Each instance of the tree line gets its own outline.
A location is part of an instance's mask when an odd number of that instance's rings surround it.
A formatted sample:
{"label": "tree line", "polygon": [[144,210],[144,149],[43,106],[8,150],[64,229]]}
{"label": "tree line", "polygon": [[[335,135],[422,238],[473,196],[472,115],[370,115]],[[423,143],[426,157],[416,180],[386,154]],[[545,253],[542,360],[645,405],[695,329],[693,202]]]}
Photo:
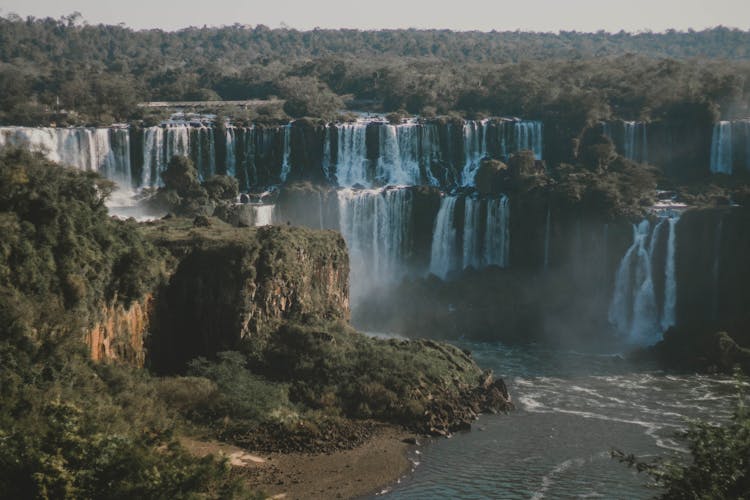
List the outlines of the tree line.
{"label": "tree line", "polygon": [[288,116],[332,117],[346,104],[352,108],[366,107],[375,111],[403,111],[427,115],[459,113],[465,116],[500,115],[550,119],[564,115],[575,122],[605,119],[661,119],[677,108],[699,104],[719,118],[747,117],[750,85],[750,32],[719,27],[703,31],[652,33],[590,33],[454,32],[447,30],[316,30],[270,29],[262,25],[190,28],[174,32],[155,30],[134,31],[123,26],[86,25],[75,14],[59,19],[22,18],[12,15],[0,19],[0,124],[93,123],[143,119],[145,112],[135,106],[141,100],[235,100],[280,97],[292,101],[284,110]]}

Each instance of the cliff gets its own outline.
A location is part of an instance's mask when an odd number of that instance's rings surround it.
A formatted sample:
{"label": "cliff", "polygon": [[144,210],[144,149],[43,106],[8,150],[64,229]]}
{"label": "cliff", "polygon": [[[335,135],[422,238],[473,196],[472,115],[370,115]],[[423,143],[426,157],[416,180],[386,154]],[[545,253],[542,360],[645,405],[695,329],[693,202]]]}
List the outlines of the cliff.
{"label": "cliff", "polygon": [[151,311],[153,307],[153,295],[149,294],[142,299],[126,306],[116,300],[101,308],[100,319],[86,334],[86,340],[91,358],[95,361],[124,363],[131,366],[140,367],[144,366],[146,354],[144,348],[145,340],[149,328]]}
{"label": "cliff", "polygon": [[244,338],[260,346],[285,321],[349,320],[348,280],[348,258],[344,241],[338,233],[278,226],[255,228],[234,228],[212,219],[211,227],[189,229],[189,221],[182,220],[154,223],[144,229],[152,243],[169,251],[169,278],[156,297],[151,333],[148,343],[149,364],[158,371],[177,371],[188,361],[198,356],[211,356],[217,352],[236,348]]}

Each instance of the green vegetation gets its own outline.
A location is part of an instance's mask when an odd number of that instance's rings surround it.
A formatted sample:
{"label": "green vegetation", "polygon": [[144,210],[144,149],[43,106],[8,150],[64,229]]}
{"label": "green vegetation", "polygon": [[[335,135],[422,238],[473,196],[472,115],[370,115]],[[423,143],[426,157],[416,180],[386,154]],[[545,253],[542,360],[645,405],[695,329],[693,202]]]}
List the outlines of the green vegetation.
{"label": "green vegetation", "polygon": [[[406,110],[427,115],[449,113],[511,115],[574,123],[578,131],[586,121],[609,118],[642,119],[684,119],[688,110],[708,104],[726,118],[748,115],[750,32],[719,28],[703,31],[631,34],[583,33],[452,32],[444,30],[315,30],[306,32],[237,25],[220,28],[190,28],[171,33],[158,30],[135,31],[119,26],[88,26],[74,15],[59,19],[22,19],[12,15],[0,19],[0,122],[16,124],[69,123],[110,123],[114,120],[149,119],[149,112],[134,105],[139,101],[164,100],[264,99],[278,97],[286,100],[285,111],[291,116],[311,115],[325,117],[339,110],[342,99],[355,108],[367,107],[384,111]],[[256,114],[279,117],[278,110],[258,109]]]}
{"label": "green vegetation", "polygon": [[170,160],[166,170],[160,174],[164,182],[164,187],[158,189],[154,192],[147,192],[142,194],[144,204],[154,210],[159,211],[167,211],[180,216],[189,217],[212,215],[217,205],[228,202],[233,202],[239,194],[239,186],[236,178],[224,175],[216,175],[212,176],[201,183],[197,170],[190,158],[183,156],[174,156]]}
{"label": "green vegetation", "polygon": [[67,169],[24,151],[5,149],[0,155],[0,219],[2,227],[0,246],[0,424],[0,489],[4,496],[16,498],[217,498],[240,494],[239,483],[229,478],[227,467],[211,458],[199,460],[187,456],[171,437],[177,424],[176,414],[158,398],[152,379],[143,371],[91,363],[81,340],[81,333],[98,321],[102,305],[114,302],[126,304],[151,290],[162,276],[161,254],[136,231],[132,224],[109,219],[103,203],[112,185],[93,174]]}
{"label": "green vegetation", "polygon": [[[688,461],[678,459],[674,460],[663,459],[655,462],[642,462],[632,455],[626,455],[619,451],[613,451],[613,456],[642,472],[647,472],[655,481],[656,485],[664,490],[660,497],[666,500],[692,498],[750,498],[750,469],[747,464],[750,454],[750,414],[745,407],[744,394],[740,389],[737,406],[730,422],[719,424],[703,421],[690,422],[688,429],[678,435],[687,443],[691,455]],[[738,384],[742,388],[742,379]]]}

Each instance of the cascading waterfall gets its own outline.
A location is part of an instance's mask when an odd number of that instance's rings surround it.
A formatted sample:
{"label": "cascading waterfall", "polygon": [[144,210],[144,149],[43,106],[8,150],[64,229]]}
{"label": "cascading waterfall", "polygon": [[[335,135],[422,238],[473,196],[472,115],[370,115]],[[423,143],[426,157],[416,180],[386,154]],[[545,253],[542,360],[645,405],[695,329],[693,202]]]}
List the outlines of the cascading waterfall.
{"label": "cascading waterfall", "polygon": [[[70,164],[80,169],[97,170],[121,183],[128,181],[134,187],[160,186],[162,173],[174,155],[192,158],[202,180],[222,171],[238,178],[244,190],[286,181],[292,167],[292,124],[276,127],[236,127],[227,123],[222,133],[208,121],[185,121],[180,118],[140,130],[114,127],[109,129],[70,128],[66,129],[10,127],[1,128],[0,143],[20,143],[43,149],[51,160]],[[453,137],[455,129],[451,123],[442,124],[411,119],[396,125],[390,124],[379,118],[361,118],[355,122],[329,125],[324,129],[323,170],[329,181],[343,187],[389,185],[427,185],[451,187],[457,184],[471,186],[481,161],[485,157],[503,159],[521,149],[531,149],[539,159],[542,152],[542,124],[538,122],[504,119],[491,119],[464,122],[459,136]],[[130,141],[142,134],[135,142],[139,147],[136,165],[140,167],[138,178],[132,179]],[[226,155],[222,155],[223,164],[217,165],[217,140],[222,141]],[[453,151],[463,136],[463,152]],[[368,125],[374,130],[368,135]]]}
{"label": "cascading waterfall", "polygon": [[226,175],[236,177],[236,161],[237,157],[236,144],[236,132],[234,127],[230,127],[228,126],[225,133],[226,155],[225,165]]}
{"label": "cascading waterfall", "polygon": [[466,268],[470,267],[479,268],[482,264],[480,253],[481,243],[480,239],[481,235],[479,230],[481,225],[481,206],[479,200],[470,198],[465,198],[465,205],[463,239],[463,263],[462,268]]}
{"label": "cascading waterfall", "polygon": [[410,245],[411,223],[411,195],[407,189],[371,189],[365,190],[343,189],[338,191],[339,217],[340,230],[349,246],[353,303],[363,297],[368,290],[392,283],[402,277],[405,271],[404,263],[406,252]]}
{"label": "cascading waterfall", "polygon": [[335,172],[333,172],[333,168],[331,152],[331,125],[329,124],[324,127],[324,136],[322,166],[326,179],[330,182],[335,182]]}
{"label": "cascading waterfall", "polygon": [[454,196],[444,196],[441,200],[440,207],[434,225],[429,272],[445,279],[449,272],[457,268],[457,252],[456,248],[457,232],[454,219],[456,202],[458,198]]}
{"label": "cascading waterfall", "polygon": [[357,122],[340,124],[336,125],[338,136],[338,145],[336,171],[336,177],[339,186],[351,187],[357,184],[365,186],[370,185],[367,173],[368,160],[367,155],[366,138],[367,122]]}
{"label": "cascading waterfall", "polygon": [[[631,342],[641,344],[652,344],[661,339],[662,332],[675,323],[676,298],[675,247],[678,216],[663,217],[653,228],[647,219],[633,226],[633,242],[622,259],[616,275],[614,295],[609,310],[609,321]],[[664,298],[661,311],[659,311],[653,277],[657,267],[655,260],[655,250],[666,229],[667,235],[667,248],[663,271],[664,275]]]}
{"label": "cascading waterfall", "polygon": [[665,266],[665,278],[664,301],[663,309],[661,317],[661,323],[662,331],[666,331],[670,327],[675,325],[676,321],[676,307],[677,291],[675,262],[676,244],[676,227],[679,217],[671,217],[668,219],[669,229],[669,233],[667,243],[667,250]]}
{"label": "cascading waterfall", "polygon": [[487,199],[487,213],[485,229],[485,237],[482,263],[484,266],[495,265],[502,267],[508,267],[509,263],[510,247],[510,218],[509,201],[508,197],[503,195],[500,199]]}
{"label": "cascading waterfall", "polygon": [[285,182],[290,172],[291,167],[290,163],[291,147],[291,123],[283,127],[283,146],[282,163],[280,177],[281,183]]}
{"label": "cascading waterfall", "polygon": [[647,127],[645,122],[627,121],[623,123],[624,128],[623,149],[623,155],[630,160],[638,162],[647,162],[647,157],[648,144],[647,137]]}
{"label": "cascading waterfall", "polygon": [[457,196],[444,196],[442,200],[434,225],[429,272],[445,279],[452,271],[459,271],[469,267],[480,268],[492,265],[507,267],[509,263],[510,227],[510,218],[509,201],[507,197],[483,199],[465,198],[463,224],[460,228],[456,219]]}
{"label": "cascading waterfall", "polygon": [[434,164],[439,164],[443,158],[440,147],[438,127],[434,124],[424,124],[419,128],[420,134],[420,141],[421,153],[420,157],[425,176],[426,182],[430,185],[435,186],[439,186],[439,181],[434,175],[432,169]]}
{"label": "cascading waterfall", "polygon": [[711,150],[711,156],[710,169],[711,173],[716,173],[731,174],[733,169],[732,132],[732,122],[726,121],[722,121],[714,125],[713,132]]}
{"label": "cascading waterfall", "polygon": [[474,180],[482,159],[487,155],[487,120],[477,121],[469,120],[464,123],[463,128],[464,160],[465,160],[461,178],[463,186],[470,186],[474,184]]}
{"label": "cascading waterfall", "polygon": [[542,143],[542,123],[537,121],[514,121],[515,143],[515,151],[526,150],[530,150],[534,153],[535,159],[542,160],[543,141]]}
{"label": "cascading waterfall", "polygon": [[259,226],[272,225],[274,222],[274,217],[275,205],[263,204],[265,205],[252,205],[253,210],[254,214],[254,225]]}
{"label": "cascading waterfall", "polygon": [[96,171],[101,172],[112,180],[129,187],[131,182],[130,167],[130,148],[128,130],[123,128],[60,128],[0,127],[0,147],[8,145],[19,146],[42,152],[49,160],[69,165],[81,170]]}

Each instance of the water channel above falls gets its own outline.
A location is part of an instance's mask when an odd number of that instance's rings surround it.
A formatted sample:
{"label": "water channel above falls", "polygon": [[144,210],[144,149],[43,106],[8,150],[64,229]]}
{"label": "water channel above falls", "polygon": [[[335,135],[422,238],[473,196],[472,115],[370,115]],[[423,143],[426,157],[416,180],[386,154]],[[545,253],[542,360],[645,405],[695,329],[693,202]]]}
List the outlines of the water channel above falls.
{"label": "water channel above falls", "polygon": [[456,343],[461,347],[471,350],[480,366],[491,369],[506,381],[517,408],[508,415],[482,416],[469,432],[459,433],[452,438],[431,441],[411,457],[417,464],[414,472],[379,496],[390,499],[483,498],[509,499],[548,498],[652,498],[658,491],[646,486],[649,478],[610,458],[610,450],[614,448],[645,458],[681,452],[684,443],[674,439],[675,431],[684,427],[687,418],[702,418],[718,421],[729,419],[736,397],[735,381],[730,377],[671,374],[647,366],[630,364],[619,356],[556,351],[534,346],[512,347],[487,343]]}

